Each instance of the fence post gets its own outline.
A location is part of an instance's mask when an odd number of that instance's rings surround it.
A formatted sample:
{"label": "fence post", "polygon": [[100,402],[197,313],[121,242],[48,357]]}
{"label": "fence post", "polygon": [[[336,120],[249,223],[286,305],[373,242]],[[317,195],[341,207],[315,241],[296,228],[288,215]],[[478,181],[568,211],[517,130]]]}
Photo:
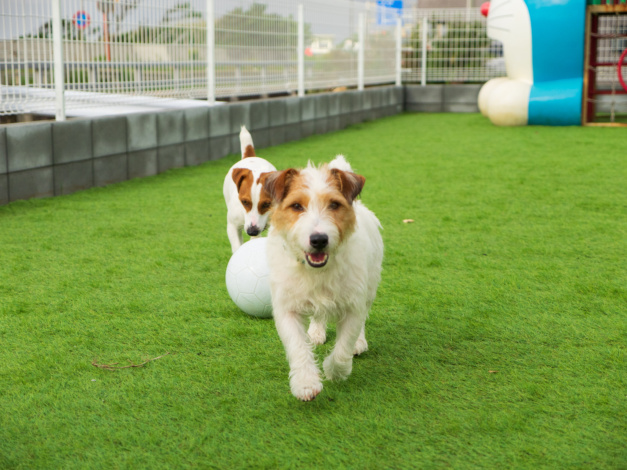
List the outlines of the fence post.
{"label": "fence post", "polygon": [[401,77],[402,69],[402,18],[399,16],[396,21],[396,48],[395,52],[396,54],[395,64],[396,68],[396,86],[402,86],[402,75]]}
{"label": "fence post", "polygon": [[359,46],[358,51],[358,90],[364,90],[364,61],[365,39],[365,17],[364,13],[359,13],[358,18],[358,42]]}
{"label": "fence post", "polygon": [[428,29],[428,20],[425,15],[422,22],[422,41],[421,64],[421,86],[426,86],[426,77],[427,69],[426,71],[427,63],[427,51]]}
{"label": "fence post", "polygon": [[63,45],[63,34],[61,24],[61,17],[60,0],[52,0],[53,42],[54,68],[55,98],[55,115],[57,121],[66,121],[64,87],[64,68]]}
{"label": "fence post", "polygon": [[207,16],[206,33],[207,31],[207,100],[209,105],[214,105],[216,100],[215,91],[215,21],[214,0],[206,0]]}
{"label": "fence post", "polygon": [[302,98],[305,94],[304,77],[304,48],[305,50],[304,41],[304,5],[299,3],[298,8],[298,29],[297,60],[298,68],[297,72],[298,76],[298,96]]}
{"label": "fence post", "polygon": [[141,68],[139,66],[135,66],[133,70],[133,73],[135,85],[135,93],[140,94],[142,93],[142,85],[143,81],[142,72]]}

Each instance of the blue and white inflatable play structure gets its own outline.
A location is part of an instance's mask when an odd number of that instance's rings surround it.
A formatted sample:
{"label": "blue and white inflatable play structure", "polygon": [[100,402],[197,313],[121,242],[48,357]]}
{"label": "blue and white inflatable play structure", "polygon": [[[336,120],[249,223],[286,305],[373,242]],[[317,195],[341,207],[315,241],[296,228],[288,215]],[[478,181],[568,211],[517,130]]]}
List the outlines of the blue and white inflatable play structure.
{"label": "blue and white inflatable play structure", "polygon": [[487,17],[487,29],[489,38],[502,41],[507,77],[489,80],[482,88],[478,98],[479,110],[496,125],[505,126],[532,125],[580,125],[582,118],[586,0],[491,0]]}

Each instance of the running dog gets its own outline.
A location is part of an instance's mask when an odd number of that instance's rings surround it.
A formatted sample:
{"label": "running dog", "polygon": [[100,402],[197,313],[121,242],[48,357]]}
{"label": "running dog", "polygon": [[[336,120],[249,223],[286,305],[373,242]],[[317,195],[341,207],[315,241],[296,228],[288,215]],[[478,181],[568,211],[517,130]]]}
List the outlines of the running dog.
{"label": "running dog", "polygon": [[[267,256],[269,265],[273,312],[276,327],[285,349],[290,369],[290,385],[293,396],[303,401],[313,400],[323,389],[320,372],[316,363],[313,347],[326,341],[326,321],[337,321],[337,339],[332,351],[323,363],[325,378],[331,380],[346,379],[351,373],[353,356],[361,354],[368,349],[365,333],[365,322],[380,282],[383,253],[383,241],[380,233],[381,225],[375,214],[355,199],[361,192],[366,179],[354,172],[341,154],[330,163],[315,167],[310,163],[303,170],[291,169],[270,173],[261,177],[265,190],[273,197],[274,205],[268,237]],[[307,330],[306,321],[309,316],[311,320]]]}
{"label": "running dog", "polygon": [[242,228],[251,237],[258,236],[265,228],[268,220],[272,202],[270,195],[264,190],[259,177],[264,173],[277,171],[275,167],[267,161],[256,156],[252,138],[246,127],[242,126],[240,134],[240,140],[242,159],[231,167],[224,180],[223,192],[227,208],[227,233],[233,253],[243,244]]}

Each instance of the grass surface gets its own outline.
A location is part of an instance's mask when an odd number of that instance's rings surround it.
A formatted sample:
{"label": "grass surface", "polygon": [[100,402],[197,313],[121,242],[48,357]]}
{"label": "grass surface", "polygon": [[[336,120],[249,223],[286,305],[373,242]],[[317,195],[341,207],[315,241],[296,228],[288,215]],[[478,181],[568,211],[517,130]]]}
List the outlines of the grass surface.
{"label": "grass surface", "polygon": [[[232,304],[224,286],[224,271],[230,255],[221,190],[223,178],[236,157],[59,198],[18,202],[0,208],[0,468],[501,468],[627,468],[627,192],[627,138],[624,130],[609,128],[496,128],[479,115],[406,114],[257,152],[281,168],[329,160],[341,152],[367,180],[362,199],[381,218],[386,249],[383,278],[367,329],[370,351],[355,360],[352,376],[343,383],[328,383],[314,403],[300,403],[290,395],[285,356],[272,321],[249,318]],[[94,367],[91,363],[136,363],[171,352],[142,367],[111,371]],[[328,344],[317,349],[321,356],[330,349]]]}

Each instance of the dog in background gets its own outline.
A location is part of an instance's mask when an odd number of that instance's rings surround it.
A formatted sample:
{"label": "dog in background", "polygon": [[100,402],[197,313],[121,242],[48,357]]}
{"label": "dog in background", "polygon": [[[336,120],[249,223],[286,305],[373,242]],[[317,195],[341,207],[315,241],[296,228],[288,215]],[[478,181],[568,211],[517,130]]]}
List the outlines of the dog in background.
{"label": "dog in background", "polygon": [[[274,205],[267,245],[273,312],[276,327],[285,349],[290,369],[290,385],[293,395],[300,400],[309,401],[315,398],[323,388],[321,377],[314,354],[313,347],[326,341],[326,321],[337,321],[337,336],[335,346],[323,363],[324,376],[330,380],[345,379],[351,374],[353,357],[369,349],[365,335],[365,322],[380,282],[383,253],[383,242],[380,232],[381,226],[377,217],[360,202],[355,200],[362,190],[366,178],[354,173],[346,160],[340,155],[330,163],[315,168],[311,163],[303,170],[291,169],[270,173],[261,177],[265,190],[273,197]],[[308,316],[311,320],[308,330],[306,324]]]}
{"label": "dog in background", "polygon": [[272,203],[271,197],[263,188],[260,178],[263,173],[276,171],[275,167],[267,161],[256,156],[252,138],[246,127],[242,126],[240,134],[240,140],[242,159],[231,167],[224,180],[223,192],[227,208],[227,233],[233,253],[243,244],[243,229],[251,237],[257,236],[265,229]]}

